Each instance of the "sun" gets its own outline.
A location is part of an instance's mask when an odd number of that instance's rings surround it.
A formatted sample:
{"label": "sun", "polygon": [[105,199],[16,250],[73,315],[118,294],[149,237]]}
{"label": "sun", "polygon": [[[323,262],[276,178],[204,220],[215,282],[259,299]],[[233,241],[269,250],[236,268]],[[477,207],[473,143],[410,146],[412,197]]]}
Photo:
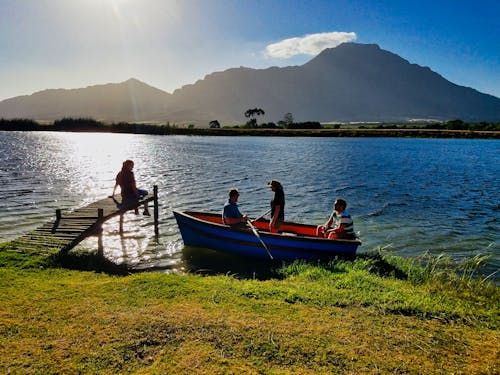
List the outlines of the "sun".
{"label": "sun", "polygon": [[115,15],[115,16],[120,17],[121,17],[121,15],[122,7],[127,5],[127,3],[130,3],[130,0],[107,0],[109,1]]}

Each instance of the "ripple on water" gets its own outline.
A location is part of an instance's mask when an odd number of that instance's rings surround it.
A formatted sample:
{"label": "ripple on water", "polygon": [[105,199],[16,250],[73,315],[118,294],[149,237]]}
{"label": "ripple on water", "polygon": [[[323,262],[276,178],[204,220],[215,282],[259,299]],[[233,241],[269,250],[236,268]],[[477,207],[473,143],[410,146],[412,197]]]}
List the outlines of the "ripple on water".
{"label": "ripple on water", "polygon": [[[104,225],[104,251],[109,259],[140,270],[186,268],[193,252],[184,248],[172,211],[189,209],[219,212],[227,198],[228,188],[237,187],[241,193],[239,203],[241,211],[251,216],[259,215],[268,208],[272,193],[265,184],[271,179],[280,179],[286,191],[286,219],[299,222],[323,223],[329,215],[336,197],[345,197],[363,243],[360,252],[380,246],[390,247],[396,254],[417,255],[425,251],[437,254],[444,252],[457,257],[482,251],[492,255],[489,266],[498,270],[500,254],[498,240],[500,208],[498,197],[500,169],[499,141],[416,139],[237,137],[204,137],[34,132],[0,132],[0,241],[12,239],[54,218],[55,209],[73,210],[110,194],[122,161],[129,158],[135,160],[135,172],[139,187],[151,190],[154,184],[159,186],[160,214],[160,238],[155,240],[152,218],[127,214],[123,237],[118,234],[118,221],[114,219]],[[92,237],[82,243],[78,248],[95,251],[98,242]]]}

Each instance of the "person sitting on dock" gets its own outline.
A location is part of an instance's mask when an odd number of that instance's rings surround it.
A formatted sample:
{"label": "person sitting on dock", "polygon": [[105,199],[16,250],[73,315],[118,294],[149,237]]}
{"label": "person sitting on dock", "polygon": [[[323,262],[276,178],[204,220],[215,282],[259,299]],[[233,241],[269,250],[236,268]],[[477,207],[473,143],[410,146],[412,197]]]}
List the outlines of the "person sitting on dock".
{"label": "person sitting on dock", "polygon": [[[131,160],[127,160],[123,162],[121,171],[117,175],[115,180],[116,182],[111,197],[114,197],[117,187],[120,186],[121,190],[121,195],[122,199],[121,206],[125,209],[128,207],[133,206],[138,200],[147,195],[148,195],[148,191],[141,189],[137,189],[134,173],[133,174],[134,162]],[[147,216],[151,216],[150,215],[147,202],[145,202],[143,214]],[[135,206],[135,213],[138,214],[138,210]]]}
{"label": "person sitting on dock", "polygon": [[332,213],[326,223],[318,226],[316,232],[317,236],[322,238],[337,239],[355,239],[353,221],[346,209],[348,203],[343,199],[340,198],[335,201]]}
{"label": "person sitting on dock", "polygon": [[232,226],[244,226],[249,218],[245,215],[241,214],[238,207],[237,203],[239,196],[239,191],[235,188],[229,189],[229,200],[225,203],[222,214],[222,220],[224,224]]}

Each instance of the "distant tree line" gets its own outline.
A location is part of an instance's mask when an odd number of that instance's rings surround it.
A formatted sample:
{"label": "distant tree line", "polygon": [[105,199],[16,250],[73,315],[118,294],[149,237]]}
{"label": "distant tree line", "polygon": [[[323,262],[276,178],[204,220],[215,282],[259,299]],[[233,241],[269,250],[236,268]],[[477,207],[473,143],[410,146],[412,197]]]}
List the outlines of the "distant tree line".
{"label": "distant tree line", "polygon": [[457,130],[466,130],[489,131],[500,131],[500,122],[487,122],[471,123],[467,123],[459,119],[454,120],[450,121],[444,123],[434,124],[433,127],[429,127],[433,125],[431,123],[428,128],[440,129]]}
{"label": "distant tree line", "polygon": [[[45,124],[29,119],[0,119],[0,130],[9,131],[61,131],[84,132],[101,132],[147,134],[168,135],[180,134],[197,135],[213,134],[216,132],[221,135],[226,133],[217,120],[211,120],[209,128],[195,128],[193,124],[188,127],[178,127],[169,123],[163,124],[142,124],[122,122],[108,124],[89,118],[65,118],[55,121],[51,124]],[[327,127],[344,131],[351,129],[381,129],[396,130],[413,129],[455,131],[500,131],[500,122],[487,122],[467,123],[461,120],[451,120],[453,121],[415,124],[378,124],[353,126],[345,127],[339,124],[331,125]],[[318,122],[311,121],[307,122],[295,122],[290,114],[277,123],[271,122],[259,124],[252,122],[250,127],[246,124],[241,126],[242,130],[247,132],[260,129],[307,130],[323,129],[322,125]],[[238,129],[240,125],[231,127]],[[229,132],[227,134],[235,134]]]}
{"label": "distant tree line", "polygon": [[63,119],[54,121],[52,124],[42,124],[30,119],[0,119],[0,130],[23,131],[59,131],[82,132],[101,132],[124,133],[149,134],[156,134],[163,135],[187,133],[186,129],[178,128],[174,125],[170,125],[168,122],[164,125],[150,124],[140,124],[123,122],[108,124],[89,118],[65,118]]}
{"label": "distant tree line", "polygon": [[[311,121],[305,122],[294,122],[293,115],[290,113],[286,113],[282,119],[277,124],[273,122],[263,123],[259,125],[257,121],[256,117],[265,114],[265,111],[260,108],[252,108],[245,111],[244,116],[251,119],[243,126],[243,128],[258,129],[322,129],[320,122],[315,122]],[[213,121],[210,123],[210,127],[212,127],[211,125]]]}
{"label": "distant tree line", "polygon": [[1,118],[0,121],[0,130],[8,130],[27,131],[31,131],[44,130],[41,125],[37,122],[33,120],[29,119],[5,119]]}
{"label": "distant tree line", "polygon": [[[377,129],[403,129],[407,128],[420,129],[453,130],[485,131],[500,131],[500,122],[470,122],[472,123],[465,122],[459,119],[456,119],[445,122],[435,122],[419,124],[410,125],[406,124],[382,124],[375,127]],[[360,128],[367,128],[363,125],[359,125]]]}
{"label": "distant tree line", "polygon": [[294,122],[288,125],[287,128],[288,129],[321,129],[322,127],[320,123],[319,122],[309,121],[307,122]]}
{"label": "distant tree line", "polygon": [[[322,129],[321,122],[315,122],[311,121],[307,122],[295,122],[285,125],[279,123],[277,124],[273,122],[258,124],[251,120],[241,127],[251,129]],[[235,128],[240,128],[239,124],[232,127]]]}
{"label": "distant tree line", "polygon": [[53,126],[54,130],[61,131],[80,131],[84,132],[93,131],[106,131],[106,128],[104,124],[94,119],[90,118],[80,118],[76,119],[68,118],[62,118],[64,119],[54,121]]}

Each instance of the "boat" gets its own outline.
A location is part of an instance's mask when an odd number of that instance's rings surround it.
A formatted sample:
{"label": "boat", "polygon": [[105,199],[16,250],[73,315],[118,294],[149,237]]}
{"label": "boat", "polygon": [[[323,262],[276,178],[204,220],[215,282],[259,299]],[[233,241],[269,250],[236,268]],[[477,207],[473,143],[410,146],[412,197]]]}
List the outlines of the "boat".
{"label": "boat", "polygon": [[212,213],[192,211],[172,211],[176,220],[185,246],[206,248],[237,255],[255,258],[291,261],[296,259],[313,260],[327,260],[339,256],[351,256],[355,255],[357,248],[362,242],[358,239],[329,239],[316,237],[316,225],[302,224],[290,222],[284,222],[280,227],[281,233],[269,233],[269,220],[261,218],[251,223],[255,231],[249,226],[233,227],[222,223],[221,213]]}

